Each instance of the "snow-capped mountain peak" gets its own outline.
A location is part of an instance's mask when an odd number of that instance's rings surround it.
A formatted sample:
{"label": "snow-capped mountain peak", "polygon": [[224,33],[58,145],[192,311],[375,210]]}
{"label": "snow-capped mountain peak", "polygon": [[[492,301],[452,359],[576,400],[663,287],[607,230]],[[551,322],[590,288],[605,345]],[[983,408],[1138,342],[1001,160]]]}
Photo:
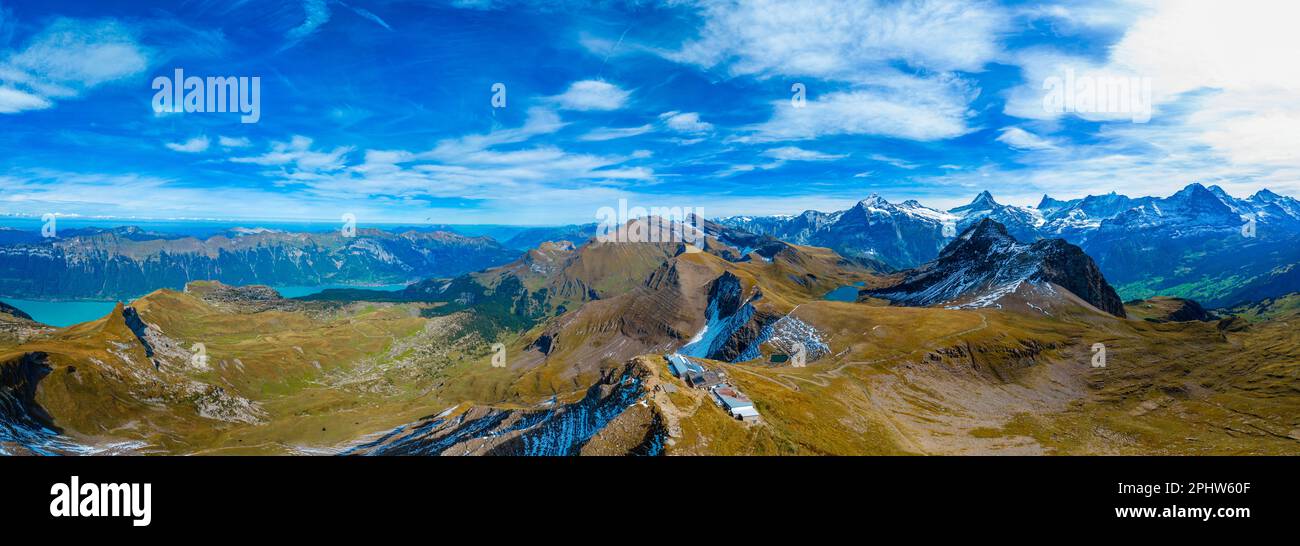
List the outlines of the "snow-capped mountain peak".
{"label": "snow-capped mountain peak", "polygon": [[1121,300],[1092,260],[1078,247],[1059,239],[1047,239],[1028,244],[1018,242],[1003,225],[986,217],[966,230],[940,253],[938,258],[905,273],[897,284],[867,292],[901,305],[975,307],[1002,306],[1006,298],[1015,294],[1025,297],[1024,288],[1031,288],[1035,298],[1049,297],[1059,300],[1060,296],[1053,286],[1063,288],[1102,311],[1123,317],[1125,313]]}
{"label": "snow-capped mountain peak", "polygon": [[989,191],[985,190],[976,196],[969,204],[951,209],[949,212],[956,213],[968,213],[976,211],[981,211],[994,210],[1003,207],[993,197]]}
{"label": "snow-capped mountain peak", "polygon": [[873,193],[866,198],[860,201],[857,205],[857,207],[883,209],[889,209],[894,207],[886,200],[877,194]]}
{"label": "snow-capped mountain peak", "polygon": [[[725,221],[721,223],[776,237],[790,243],[828,247],[844,255],[877,260],[893,268],[908,269],[934,259],[960,233],[989,217],[1004,226],[1007,233],[1023,244],[1042,239],[1063,239],[1084,249],[1118,286],[1132,286],[1137,281],[1154,275],[1179,286],[1210,282],[1186,276],[1199,270],[1194,266],[1210,260],[1223,264],[1228,255],[1259,257],[1243,259],[1251,270],[1271,271],[1284,256],[1292,256],[1290,248],[1300,248],[1300,232],[1300,200],[1263,189],[1244,199],[1233,198],[1224,188],[1195,182],[1166,197],[1131,197],[1113,192],[1064,200],[1044,195],[1036,208],[1001,204],[987,191],[980,192],[968,204],[946,211],[929,208],[914,199],[893,205],[879,195],[872,195],[848,209],[833,213],[808,211],[790,220],[759,217],[743,223]],[[1225,303],[1213,295],[1204,297],[1210,303]],[[1236,280],[1214,286],[1232,286]]]}

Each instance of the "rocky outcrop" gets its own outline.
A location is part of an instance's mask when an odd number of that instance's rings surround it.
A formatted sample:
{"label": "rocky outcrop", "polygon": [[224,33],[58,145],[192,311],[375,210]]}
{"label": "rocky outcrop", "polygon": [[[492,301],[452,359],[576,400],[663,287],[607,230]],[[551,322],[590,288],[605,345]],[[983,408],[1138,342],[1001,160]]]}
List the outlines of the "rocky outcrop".
{"label": "rocky outcrop", "polygon": [[781,317],[756,308],[754,304],[762,298],[762,292],[756,288],[747,294],[739,278],[729,271],[724,273],[710,283],[706,313],[706,323],[702,331],[679,351],[684,355],[733,362],[747,360],[758,357],[758,346],[770,333],[770,326]]}
{"label": "rocky outcrop", "polygon": [[[581,399],[571,403],[558,405],[549,403],[537,408],[521,410],[484,407],[456,408],[395,429],[375,439],[344,451],[345,455],[494,455],[567,456],[585,453],[641,455],[659,455],[662,450],[665,430],[661,416],[648,405],[635,405],[647,396],[647,385],[655,382],[654,373],[643,360],[635,359],[622,365],[605,370],[600,380],[589,388]],[[612,425],[620,430],[606,431]]]}
{"label": "rocky outcrop", "polygon": [[262,285],[232,286],[215,281],[188,282],[183,292],[193,294],[209,302],[216,303],[242,303],[275,301],[283,298],[279,292],[267,286]]}
{"label": "rocky outcrop", "polygon": [[1130,310],[1133,317],[1152,322],[1175,322],[1208,321],[1215,320],[1216,317],[1203,308],[1200,304],[1193,300],[1183,298],[1165,297],[1154,297],[1144,300],[1135,300],[1124,303]]}
{"label": "rocky outcrop", "polygon": [[1169,314],[1169,320],[1178,322],[1183,321],[1209,321],[1214,319],[1213,315],[1204,309],[1200,304],[1193,300],[1179,298],[1180,306]]}
{"label": "rocky outcrop", "polygon": [[37,402],[37,387],[40,381],[52,371],[47,354],[40,352],[28,352],[13,355],[6,360],[0,360],[0,455],[23,454],[56,454],[65,452],[58,436],[60,430],[54,423],[54,418]]}
{"label": "rocky outcrop", "polygon": [[1126,315],[1121,299],[1107,281],[1094,261],[1078,247],[1059,239],[1047,239],[1036,242],[1029,251],[1042,256],[1042,265],[1036,278],[1057,284],[1083,299],[1099,309],[1119,317],[1125,317]]}
{"label": "rocky outcrop", "polygon": [[36,403],[37,387],[42,378],[49,374],[52,370],[48,362],[48,354],[41,352],[27,352],[15,356],[6,361],[0,362],[0,421],[11,423],[25,423],[54,429],[53,418]]}
{"label": "rocky outcrop", "polygon": [[923,306],[958,302],[961,306],[978,307],[994,305],[1002,298],[1014,293],[1024,284],[1052,284],[1067,290],[1098,309],[1119,317],[1126,316],[1122,301],[1092,260],[1078,247],[1058,239],[1041,240],[1031,244],[1022,244],[1015,240],[1000,223],[986,218],[964,232],[940,254],[939,258],[920,267],[903,273],[898,284],[862,292],[866,294],[890,300],[897,304]]}
{"label": "rocky outcrop", "polygon": [[8,315],[15,318],[31,321],[33,318],[23,311],[13,306],[3,302],[0,302],[0,314]]}

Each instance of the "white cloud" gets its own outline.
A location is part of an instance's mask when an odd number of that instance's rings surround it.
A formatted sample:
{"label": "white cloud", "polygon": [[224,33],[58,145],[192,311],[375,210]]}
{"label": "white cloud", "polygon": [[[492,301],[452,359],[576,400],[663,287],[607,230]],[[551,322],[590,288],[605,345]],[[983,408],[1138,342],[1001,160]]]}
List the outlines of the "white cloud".
{"label": "white cloud", "polygon": [[311,139],[301,136],[275,144],[263,155],[231,159],[236,162],[281,167],[262,173],[276,185],[302,185],[301,193],[325,200],[387,200],[410,204],[437,198],[467,199],[483,202],[475,209],[507,207],[511,203],[538,209],[519,209],[507,217],[511,223],[534,221],[552,214],[545,210],[546,203],[567,207],[597,198],[613,200],[618,188],[654,181],[652,169],[633,163],[649,156],[643,150],[627,155],[602,155],[570,152],[551,145],[527,145],[531,139],[557,131],[566,125],[552,110],[534,108],[523,125],[440,141],[430,150],[365,150],[359,163],[349,147],[340,147],[331,152],[313,151]]}
{"label": "white cloud", "polygon": [[1154,111],[1152,122],[1143,128],[1127,125],[1128,116],[1074,114],[1082,118],[1109,121],[1102,136],[1137,143],[1159,141],[1162,148],[1187,149],[1198,145],[1204,148],[1196,153],[1213,155],[1244,174],[1300,163],[1300,124],[1300,72],[1292,68],[1300,54],[1300,35],[1292,27],[1300,15],[1300,4],[1249,0],[1231,3],[1162,1],[1149,3],[1143,11],[1128,12],[1134,20],[1103,60],[1090,61],[1051,51],[1036,50],[1019,55],[1026,83],[1009,94],[1005,112],[1015,116],[1034,119],[1052,119],[1069,113],[1044,112],[1042,80],[1072,67],[1075,71],[1150,78]]}
{"label": "white cloud", "polygon": [[1016,149],[1025,150],[1047,150],[1056,148],[1056,145],[1050,141],[1040,136],[1017,127],[1008,127],[1003,129],[1000,135],[996,140]]}
{"label": "white cloud", "polygon": [[679,133],[694,134],[706,133],[713,130],[713,125],[707,122],[702,121],[698,113],[694,112],[686,112],[670,111],[662,114],[658,117],[666,124],[668,128]]}
{"label": "white cloud", "polygon": [[282,50],[292,47],[312,34],[330,20],[331,12],[325,0],[303,0],[304,20],[300,25],[289,30],[286,36],[286,42]]}
{"label": "white cloud", "polygon": [[632,137],[647,133],[653,131],[653,126],[647,124],[642,126],[622,128],[599,128],[582,135],[579,139],[585,141],[604,141]]}
{"label": "white cloud", "polygon": [[[288,31],[283,45],[280,50],[284,51],[297,45],[315,33],[332,19],[332,12],[329,6],[328,0],[302,0],[303,21],[297,26]],[[333,0],[338,4],[351,11],[361,17],[391,31],[392,27],[384,20],[369,10],[351,5],[340,0]]]}
{"label": "white cloud", "polygon": [[197,153],[205,151],[209,148],[210,144],[209,137],[200,135],[180,143],[165,143],[166,147],[174,151],[185,153]]}
{"label": "white cloud", "polygon": [[853,81],[896,60],[932,71],[978,71],[1001,52],[996,41],[1008,20],[998,7],[985,2],[952,2],[936,0],[893,2],[866,0],[807,0],[799,2],[772,0],[750,0],[742,2],[701,2],[705,23],[697,39],[684,44],[679,50],[664,53],[671,59],[710,68],[722,65],[733,75],[784,76],[804,76]]}
{"label": "white cloud", "polygon": [[1293,69],[1300,54],[1300,33],[1295,32],[1293,23],[1300,17],[1300,4],[1247,1],[1231,3],[1166,3],[1151,17],[1138,22],[1113,49],[1111,62],[1150,75],[1155,82],[1157,101],[1182,101],[1181,93],[1207,88],[1217,90],[1193,105],[1194,110],[1185,120],[1188,137],[1206,145],[1233,163],[1248,164],[1294,165],[1300,162],[1300,147],[1294,145],[1300,135],[1300,71]]}
{"label": "white cloud", "polygon": [[237,219],[323,219],[336,220],[343,211],[354,212],[360,219],[379,219],[385,216],[373,203],[341,203],[302,193],[286,194],[254,188],[224,187],[218,192],[206,187],[183,184],[172,179],[129,174],[74,172],[37,169],[13,172],[0,176],[0,187],[7,189],[0,196],[6,210],[28,214],[41,214],[53,211],[61,214],[91,216],[107,215],[137,218]]}
{"label": "white cloud", "polygon": [[1086,32],[1111,32],[1122,31],[1130,25],[1149,8],[1150,2],[1143,0],[1065,0],[1061,2],[1028,4],[1016,8],[1016,14],[1036,26],[1045,23],[1056,33],[1064,35],[1075,35]]}
{"label": "white cloud", "polygon": [[964,82],[954,79],[937,86],[930,81],[914,81],[900,87],[883,87],[843,92],[833,92],[808,101],[799,109],[786,100],[773,102],[774,114],[771,120],[752,127],[754,140],[789,140],[812,139],[832,135],[877,135],[923,141],[941,140],[960,136],[971,131],[966,122],[970,114],[967,103],[975,93]]}
{"label": "white cloud", "polygon": [[225,148],[241,148],[251,146],[251,140],[246,137],[236,137],[218,136],[218,143]]}
{"label": "white cloud", "polygon": [[830,154],[808,150],[792,146],[769,149],[762,153],[763,156],[785,161],[830,161],[844,158],[847,155],[837,154]]}
{"label": "white cloud", "polygon": [[358,15],[379,25],[387,30],[392,30],[392,27],[385,21],[377,15],[370,11],[363,8],[353,6],[343,2],[342,0],[338,0],[339,4],[349,9]]}
{"label": "white cloud", "polygon": [[597,110],[615,110],[621,108],[626,102],[631,92],[622,89],[617,86],[601,80],[583,80],[572,83],[565,92],[551,98],[563,109],[584,111]]}
{"label": "white cloud", "polygon": [[230,158],[230,162],[279,167],[288,169],[287,174],[303,174],[307,175],[339,170],[345,166],[345,156],[352,151],[352,147],[340,146],[328,151],[317,151],[312,149],[313,139],[296,134],[287,142],[274,142],[270,151],[258,156]]}
{"label": "white cloud", "polygon": [[[1004,108],[1004,113],[1025,119],[1046,120],[1055,119],[1067,114],[1093,121],[1132,121],[1136,119],[1147,119],[1155,107],[1142,93],[1144,77],[1150,82],[1151,100],[1159,98],[1156,94],[1162,89],[1146,76],[1128,68],[1096,63],[1087,59],[1040,48],[1033,48],[1016,53],[1015,60],[1021,67],[1025,84],[1014,88],[1007,93]],[[1119,105],[1128,100],[1128,108],[1100,108],[1099,102],[1110,103],[1112,95],[1101,88],[1115,89],[1114,99]]]}
{"label": "white cloud", "polygon": [[[1213,152],[1198,138],[1189,138],[1188,126],[1171,121],[1146,124],[1117,123],[1106,127],[1088,145],[1075,145],[1059,140],[1051,142],[1053,147],[1026,151],[1016,157],[1017,168],[1005,168],[992,164],[970,166],[941,175],[909,179],[917,186],[931,188],[936,195],[947,196],[989,189],[1001,202],[1031,206],[1045,193],[1057,198],[1066,199],[1116,192],[1133,196],[1172,194],[1191,182],[1220,185],[1235,196],[1247,196],[1262,188],[1268,188],[1283,194],[1300,195],[1300,169],[1295,162],[1281,162],[1257,148],[1253,153],[1262,154],[1257,163],[1230,161]],[[951,206],[960,204],[961,199],[946,201],[935,199],[936,203]]]}
{"label": "white cloud", "polygon": [[62,18],[55,20],[35,36],[21,49],[0,60],[0,80],[6,83],[0,89],[0,113],[13,113],[52,107],[56,101],[76,98],[88,90],[141,73],[148,67],[149,52],[137,42],[133,32],[114,20],[82,20]]}
{"label": "white cloud", "polygon": [[772,120],[756,126],[755,140],[794,140],[844,134],[866,134],[925,141],[948,139],[968,133],[968,105],[979,93],[975,87],[953,73],[957,71],[976,72],[1003,54],[997,40],[1010,21],[1009,14],[987,2],[835,0],[792,2],[757,0],[742,2],[701,2],[700,10],[704,23],[698,38],[683,44],[678,50],[660,52],[664,57],[708,69],[723,68],[732,76],[814,78],[848,83],[848,91],[841,87],[814,99],[818,90],[810,87],[806,108],[793,108],[789,101],[776,101]]}
{"label": "white cloud", "polygon": [[890,165],[897,168],[910,170],[918,168],[917,164],[887,155],[877,153],[873,153],[869,157],[870,160]]}
{"label": "white cloud", "polygon": [[485,149],[496,145],[517,143],[525,141],[539,135],[554,133],[568,125],[553,111],[545,108],[535,107],[528,110],[526,121],[522,127],[496,130],[486,134],[474,134],[439,142],[435,148],[423,155],[433,159],[454,159],[468,153]]}
{"label": "white cloud", "polygon": [[[415,198],[361,200],[355,198],[361,190],[333,195],[317,191],[280,193],[253,188],[231,187],[214,192],[209,188],[181,185],[175,180],[129,175],[43,171],[0,174],[0,203],[11,212],[36,215],[52,211],[63,214],[104,215],[147,218],[242,219],[310,219],[336,221],[343,212],[355,213],[361,224],[372,222],[421,222],[431,215],[440,223],[554,224],[558,221],[591,222],[598,207],[617,206],[619,197],[639,206],[681,206],[702,207],[710,217],[738,214],[779,214],[807,210],[843,210],[853,205],[861,196],[833,196],[727,197],[665,195],[599,184],[587,184],[580,187],[511,192],[480,207],[465,209],[438,205]],[[149,200],[139,200],[138,195],[150,195]]]}
{"label": "white cloud", "polygon": [[777,169],[792,161],[816,162],[837,160],[848,156],[841,154],[831,154],[790,146],[774,148],[763,151],[760,156],[770,158],[770,162],[759,164],[732,164],[712,175],[721,178],[729,177],[758,170],[770,170]]}
{"label": "white cloud", "polygon": [[54,105],[51,101],[42,97],[16,89],[8,87],[0,87],[0,113],[15,113],[30,110],[37,110],[49,108]]}

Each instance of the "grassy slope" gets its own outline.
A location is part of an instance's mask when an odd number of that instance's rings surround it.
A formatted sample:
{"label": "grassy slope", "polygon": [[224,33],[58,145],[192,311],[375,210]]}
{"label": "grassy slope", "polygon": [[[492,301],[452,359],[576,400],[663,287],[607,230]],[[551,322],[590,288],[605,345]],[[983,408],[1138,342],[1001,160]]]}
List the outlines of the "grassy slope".
{"label": "grassy slope", "polygon": [[[761,364],[726,365],[734,382],[753,398],[765,421],[762,425],[747,427],[709,410],[685,421],[686,438],[670,448],[670,453],[960,454],[965,453],[1145,454],[1154,453],[1217,454],[1279,454],[1300,452],[1300,339],[1282,320],[1225,335],[1212,323],[1153,324],[1135,320],[1120,320],[1081,310],[1065,316],[1049,317],[997,311],[883,308],[836,302],[814,302],[799,307],[798,316],[813,324],[828,325],[833,355],[805,368],[774,368]],[[1098,342],[1107,344],[1107,368],[1092,368],[1090,346]],[[693,430],[708,430],[709,434],[691,436]]]}
{"label": "grassy slope", "polygon": [[[102,435],[143,440],[169,451],[206,452],[218,447],[239,452],[282,452],[295,445],[330,445],[425,415],[451,403],[435,395],[438,385],[463,368],[486,365],[486,350],[472,339],[458,339],[457,317],[420,318],[416,305],[360,304],[337,307],[313,306],[302,309],[249,312],[211,304],[190,294],[161,290],[132,303],[142,318],[187,350],[200,342],[207,348],[208,370],[186,366],[188,353],[172,358],[162,357],[161,370],[151,365],[132,332],[115,316],[57,331],[49,337],[7,349],[0,362],[22,352],[48,352],[55,371],[42,382],[38,399],[70,433],[91,437]],[[170,387],[194,383],[221,388],[224,392],[253,401],[266,413],[260,424],[225,422],[197,416],[192,399]]]}

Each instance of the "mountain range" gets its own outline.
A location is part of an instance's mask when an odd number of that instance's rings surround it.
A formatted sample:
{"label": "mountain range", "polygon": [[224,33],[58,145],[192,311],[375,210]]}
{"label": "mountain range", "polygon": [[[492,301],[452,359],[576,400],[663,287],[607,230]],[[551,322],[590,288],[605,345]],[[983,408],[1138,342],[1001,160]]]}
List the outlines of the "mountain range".
{"label": "mountain range", "polygon": [[[1193,183],[1169,197],[1132,197],[1112,193],[1065,201],[1043,196],[1036,208],[1001,204],[986,190],[968,204],[944,211],[911,200],[894,204],[875,194],[840,212],[807,211],[795,216],[732,216],[711,223],[744,233],[792,244],[826,247],[881,270],[902,270],[930,262],[960,233],[987,217],[1004,226],[1010,236],[1021,242],[1058,238],[1080,247],[1094,259],[1123,300],[1168,296],[1195,299],[1211,309],[1283,295],[1300,289],[1300,201],[1262,189],[1244,200],[1232,197],[1220,188]],[[398,232],[362,228],[353,239],[336,232],[294,233],[267,229],[235,229],[202,239],[130,228],[68,230],[48,240],[35,232],[0,229],[0,296],[39,299],[123,299],[161,288],[179,289],[192,280],[217,280],[233,284],[304,285],[337,284],[392,284],[434,278],[449,278],[509,262],[549,242],[568,241],[580,247],[595,235],[594,224],[497,230],[509,238],[502,244],[488,236],[469,236],[446,230],[409,230]]]}
{"label": "mountain range", "polygon": [[325,284],[391,284],[474,271],[514,260],[520,252],[504,247],[489,237],[470,237],[446,231],[409,231],[393,233],[376,229],[358,229],[354,236],[344,236],[341,232],[297,233],[266,229],[234,229],[204,239],[147,231],[134,226],[108,229],[89,228],[63,231],[56,238],[43,238],[37,233],[9,230],[9,244],[0,246],[0,296],[40,299],[127,299],[161,288],[180,289],[193,280],[214,280],[226,283],[311,286]]}
{"label": "mountain range", "polygon": [[[357,237],[247,230],[200,239],[125,229],[65,233],[57,240],[16,241],[4,248],[13,264],[43,264],[10,286],[28,286],[53,270],[97,275],[100,290],[124,271],[170,271],[182,288],[159,287],[98,319],[62,329],[41,325],[13,306],[0,306],[0,453],[677,455],[712,454],[987,454],[1295,453],[1300,433],[1300,337],[1289,323],[1300,319],[1300,294],[1283,295],[1208,312],[1194,300],[1166,296],[1122,299],[1114,284],[1115,257],[1088,253],[1089,244],[1119,252],[1146,238],[1166,237],[1186,261],[1203,248],[1259,262],[1287,259],[1257,245],[1282,245],[1291,201],[1265,193],[1230,205],[1219,191],[1194,185],[1168,198],[1044,200],[1040,208],[1007,207],[984,192],[970,204],[947,212],[873,197],[840,214],[807,213],[797,218],[695,219],[705,237],[692,243],[585,240],[582,226],[557,228],[579,240],[543,241],[520,255],[489,239],[448,233],[358,232]],[[292,300],[248,279],[377,277],[418,277],[403,290],[336,289]],[[1236,214],[1255,214],[1255,238],[1228,224]],[[754,415],[742,421],[720,404],[751,403]],[[846,251],[800,243],[799,237],[841,242]],[[688,383],[680,362],[698,369]]]}
{"label": "mountain range", "polygon": [[874,194],[848,210],[829,213],[808,211],[796,216],[738,216],[719,219],[721,223],[795,243],[828,247],[846,255],[872,258],[896,269],[913,268],[934,258],[961,231],[987,217],[1003,224],[1010,235],[1023,242],[1058,237],[1078,246],[1093,257],[1124,299],[1166,295],[1194,298],[1210,306],[1222,306],[1300,291],[1300,273],[1293,266],[1300,258],[1300,201],[1262,189],[1246,199],[1232,197],[1219,187],[1193,183],[1171,196],[1132,198],[1115,193],[1061,201],[1045,195],[1036,208],[999,204],[989,192],[982,192],[969,204],[942,212],[911,200],[895,205]]}

